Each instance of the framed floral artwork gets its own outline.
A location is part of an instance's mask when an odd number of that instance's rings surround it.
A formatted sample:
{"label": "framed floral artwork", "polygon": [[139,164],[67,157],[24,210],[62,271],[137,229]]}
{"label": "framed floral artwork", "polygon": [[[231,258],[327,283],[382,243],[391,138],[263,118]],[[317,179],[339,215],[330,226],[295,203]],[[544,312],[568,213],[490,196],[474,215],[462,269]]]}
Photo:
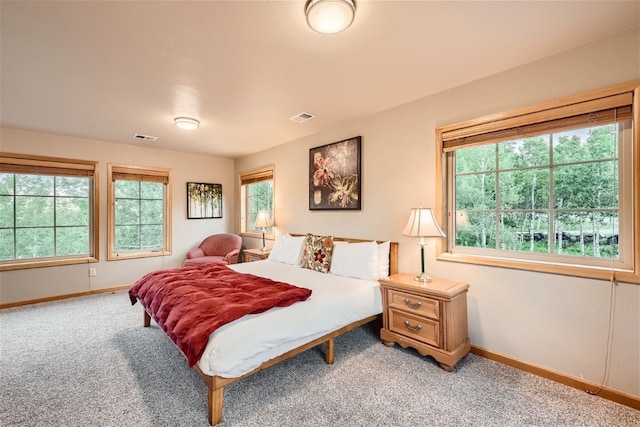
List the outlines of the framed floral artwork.
{"label": "framed floral artwork", "polygon": [[222,185],[218,184],[187,182],[187,219],[194,219],[217,218],[222,218]]}
{"label": "framed floral artwork", "polygon": [[361,210],[361,135],[353,138],[310,149],[309,158],[309,210]]}

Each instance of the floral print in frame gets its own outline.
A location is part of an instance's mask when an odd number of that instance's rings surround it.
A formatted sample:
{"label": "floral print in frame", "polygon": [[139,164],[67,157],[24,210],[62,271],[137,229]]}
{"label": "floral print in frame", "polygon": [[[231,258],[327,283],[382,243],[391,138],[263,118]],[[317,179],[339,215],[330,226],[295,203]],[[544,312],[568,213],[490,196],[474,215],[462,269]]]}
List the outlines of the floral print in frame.
{"label": "floral print in frame", "polygon": [[360,158],[361,144],[361,135],[353,138],[310,149],[309,158],[309,210],[361,210],[361,162]]}

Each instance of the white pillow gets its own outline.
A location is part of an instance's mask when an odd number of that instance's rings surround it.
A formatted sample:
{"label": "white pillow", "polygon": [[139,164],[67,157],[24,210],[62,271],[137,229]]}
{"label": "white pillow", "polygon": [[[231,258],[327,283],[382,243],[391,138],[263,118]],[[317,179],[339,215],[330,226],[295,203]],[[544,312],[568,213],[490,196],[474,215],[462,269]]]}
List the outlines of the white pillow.
{"label": "white pillow", "polygon": [[272,249],[268,258],[270,260],[292,265],[298,265],[299,263],[301,251],[305,236],[292,236],[288,234],[277,236]]}
{"label": "white pillow", "polygon": [[367,280],[378,280],[378,251],[376,242],[371,242],[354,243],[340,242],[334,242],[333,252],[330,270],[331,274]]}
{"label": "white pillow", "polygon": [[390,258],[390,241],[386,241],[377,245],[378,263],[378,279],[383,279],[389,277]]}

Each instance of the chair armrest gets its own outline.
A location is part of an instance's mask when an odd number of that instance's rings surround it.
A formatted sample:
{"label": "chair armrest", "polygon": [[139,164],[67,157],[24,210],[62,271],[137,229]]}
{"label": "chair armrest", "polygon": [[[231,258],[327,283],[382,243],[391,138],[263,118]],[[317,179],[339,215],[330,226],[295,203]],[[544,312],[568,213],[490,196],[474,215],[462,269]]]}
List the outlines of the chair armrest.
{"label": "chair armrest", "polygon": [[233,264],[237,263],[237,261],[240,251],[240,249],[234,249],[226,255],[225,254],[224,260],[229,264]]}
{"label": "chair armrest", "polygon": [[187,252],[187,259],[198,258],[203,257],[205,256],[204,252],[201,248],[197,248]]}

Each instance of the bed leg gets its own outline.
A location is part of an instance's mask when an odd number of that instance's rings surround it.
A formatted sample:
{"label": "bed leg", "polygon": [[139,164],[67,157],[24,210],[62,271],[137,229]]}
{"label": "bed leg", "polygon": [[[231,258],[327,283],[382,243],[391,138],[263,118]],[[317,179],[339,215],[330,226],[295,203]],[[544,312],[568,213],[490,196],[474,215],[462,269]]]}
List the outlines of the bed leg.
{"label": "bed leg", "polygon": [[326,363],[329,364],[333,364],[334,362],[334,340],[335,339],[331,338],[326,342],[325,359]]}
{"label": "bed leg", "polygon": [[144,317],[143,326],[145,327],[149,327],[151,322],[151,318],[149,314],[148,314],[145,309],[144,313]]}
{"label": "bed leg", "polygon": [[211,387],[209,387],[208,397],[209,413],[209,423],[213,426],[219,424],[222,420],[223,398],[223,387],[218,388],[214,389]]}

